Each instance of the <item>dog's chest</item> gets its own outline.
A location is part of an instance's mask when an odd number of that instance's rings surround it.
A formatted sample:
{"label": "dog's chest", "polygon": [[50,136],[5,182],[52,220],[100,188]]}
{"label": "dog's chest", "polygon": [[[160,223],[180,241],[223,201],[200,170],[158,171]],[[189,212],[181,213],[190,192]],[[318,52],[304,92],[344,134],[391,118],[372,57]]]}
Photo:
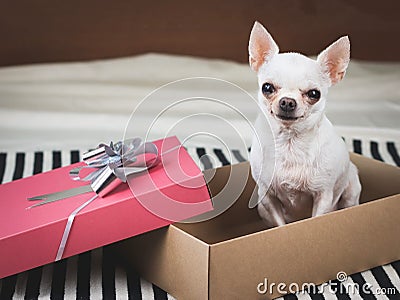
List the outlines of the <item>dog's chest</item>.
{"label": "dog's chest", "polygon": [[276,161],[276,165],[273,182],[274,188],[277,192],[286,194],[292,198],[296,196],[296,193],[311,193],[319,189],[322,183],[319,175],[321,167],[317,159],[317,150],[312,148],[314,147],[306,146],[301,142],[291,141],[280,145],[277,144],[275,157]]}
{"label": "dog's chest", "polygon": [[276,155],[276,166],[272,184],[273,191],[282,204],[286,221],[293,221],[301,219],[309,215],[315,193],[321,186],[321,182],[316,174],[318,174],[318,164],[316,163],[312,153],[305,152],[292,149],[286,149],[283,151],[279,151]]}

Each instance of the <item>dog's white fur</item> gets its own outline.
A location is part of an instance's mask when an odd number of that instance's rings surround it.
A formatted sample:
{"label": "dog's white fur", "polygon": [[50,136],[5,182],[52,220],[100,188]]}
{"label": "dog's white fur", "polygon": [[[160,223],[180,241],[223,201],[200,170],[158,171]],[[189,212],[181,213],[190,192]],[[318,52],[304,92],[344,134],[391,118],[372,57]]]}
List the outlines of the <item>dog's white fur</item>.
{"label": "dog's white fur", "polygon": [[[254,136],[250,155],[252,174],[259,186],[258,194],[259,198],[258,210],[259,214],[269,227],[280,226],[306,217],[315,216],[358,204],[361,187],[356,166],[351,162],[344,142],[336,133],[332,125],[324,113],[328,88],[342,79],[348,66],[350,55],[350,45],[348,37],[342,37],[325,50],[314,60],[297,53],[279,53],[278,47],[268,32],[260,23],[256,22],[251,32],[249,44],[249,56],[250,66],[258,75],[259,92],[258,97],[262,112],[257,119],[255,125],[257,135]],[[298,120],[283,120],[278,117],[280,113],[279,100],[284,97],[294,99],[297,105],[293,113]],[[267,95],[262,94],[263,83],[271,83],[275,88],[275,92]],[[306,93],[312,89],[320,90],[320,99],[314,102]],[[266,162],[275,159],[275,170],[270,181],[271,164]]]}

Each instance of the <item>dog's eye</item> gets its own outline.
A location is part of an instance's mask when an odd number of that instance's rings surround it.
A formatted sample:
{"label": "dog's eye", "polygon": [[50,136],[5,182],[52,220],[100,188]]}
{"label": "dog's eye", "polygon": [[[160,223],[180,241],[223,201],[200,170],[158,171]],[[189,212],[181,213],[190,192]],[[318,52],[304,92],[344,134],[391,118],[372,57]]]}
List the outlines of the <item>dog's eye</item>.
{"label": "dog's eye", "polygon": [[275,92],[275,88],[272,84],[268,83],[264,83],[262,86],[262,93],[267,96],[270,95]]}
{"label": "dog's eye", "polygon": [[320,91],[316,90],[317,89],[313,89],[307,92],[307,96],[312,100],[319,100],[321,96]]}

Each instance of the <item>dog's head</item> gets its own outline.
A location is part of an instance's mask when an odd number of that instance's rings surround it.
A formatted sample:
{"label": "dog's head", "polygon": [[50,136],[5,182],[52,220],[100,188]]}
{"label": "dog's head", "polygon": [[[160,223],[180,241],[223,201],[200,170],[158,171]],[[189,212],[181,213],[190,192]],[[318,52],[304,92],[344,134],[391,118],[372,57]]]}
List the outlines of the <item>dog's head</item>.
{"label": "dog's head", "polygon": [[324,111],[327,93],[330,86],[337,83],[344,77],[350,58],[350,43],[347,36],[339,39],[319,54],[316,61],[298,53],[279,53],[279,48],[269,33],[260,23],[256,22],[251,32],[249,43],[249,60],[251,68],[258,74],[259,92],[259,98],[273,118],[286,127],[308,123],[311,127],[320,118]]}

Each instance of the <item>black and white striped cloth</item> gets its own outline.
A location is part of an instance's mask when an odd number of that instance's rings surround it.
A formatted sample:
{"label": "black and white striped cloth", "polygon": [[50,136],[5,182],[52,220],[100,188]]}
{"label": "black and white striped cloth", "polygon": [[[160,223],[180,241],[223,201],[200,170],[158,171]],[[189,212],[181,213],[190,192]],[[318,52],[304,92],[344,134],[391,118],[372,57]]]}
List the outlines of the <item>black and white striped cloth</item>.
{"label": "black and white striped cloth", "polygon": [[[108,246],[85,252],[85,253],[8,277],[0,280],[0,300],[13,299],[135,299],[175,299],[155,285],[141,278],[135,271],[119,263]],[[309,292],[287,295],[281,298],[286,300],[293,299],[400,299],[400,260],[387,265],[374,268],[364,272],[353,274],[343,283],[338,281],[333,281],[337,286],[357,283],[360,286],[369,282],[372,291],[386,291],[386,295],[371,294],[360,290],[358,294],[348,294],[345,289],[339,289],[334,295],[327,290],[323,293],[315,293]],[[77,162],[84,151],[76,150],[67,151],[9,152],[0,152],[0,184]],[[365,140],[345,138],[349,150],[393,165],[400,166],[400,160],[398,144],[393,141],[380,142]],[[248,154],[237,150],[227,150],[203,147],[192,148],[188,147],[188,152],[199,165],[202,170],[241,162],[248,159]]]}

